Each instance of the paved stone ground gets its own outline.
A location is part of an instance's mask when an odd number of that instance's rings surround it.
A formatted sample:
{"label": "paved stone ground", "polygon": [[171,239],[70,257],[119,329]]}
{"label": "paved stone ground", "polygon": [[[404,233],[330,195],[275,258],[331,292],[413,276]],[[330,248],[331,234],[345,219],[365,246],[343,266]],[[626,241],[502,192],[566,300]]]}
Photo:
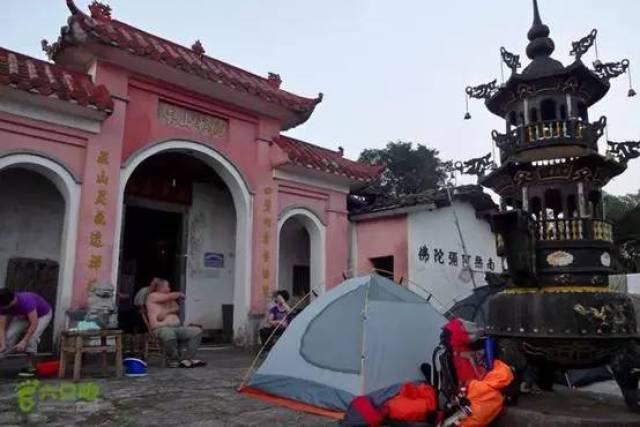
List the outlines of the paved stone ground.
{"label": "paved stone ground", "polygon": [[[237,350],[226,349],[222,350],[202,350],[197,357],[208,361],[208,367],[189,369],[170,369],[152,365],[148,376],[139,378],[103,379],[92,376],[83,377],[81,382],[94,381],[101,389],[101,397],[94,402],[54,402],[50,399],[38,405],[28,416],[19,411],[15,387],[20,381],[14,378],[18,368],[18,360],[0,361],[0,426],[28,425],[65,426],[163,426],[171,425],[188,426],[250,426],[254,425],[285,426],[333,426],[337,424],[330,420],[269,405],[240,395],[235,391],[251,361],[251,356]],[[42,380],[41,384],[60,385],[59,379]]]}
{"label": "paved stone ground", "polygon": [[[245,352],[229,349],[202,350],[198,356],[208,362],[207,368],[177,369],[161,368],[157,362],[152,361],[148,376],[139,378],[106,379],[88,375],[80,382],[94,381],[101,388],[101,397],[94,402],[54,402],[50,400],[41,403],[28,415],[22,413],[18,406],[15,387],[21,381],[15,378],[21,360],[0,360],[0,426],[41,425],[52,426],[181,426],[336,426],[333,421],[263,403],[240,395],[235,391],[251,362],[251,355]],[[609,382],[591,386],[598,394],[564,390],[559,387],[557,392],[522,399],[518,407],[508,409],[496,423],[496,427],[525,426],[529,427],[600,426],[640,426],[640,416],[628,414],[615,383]],[[41,380],[41,384],[58,386],[62,383],[58,379]],[[89,375],[95,367],[89,366]]]}

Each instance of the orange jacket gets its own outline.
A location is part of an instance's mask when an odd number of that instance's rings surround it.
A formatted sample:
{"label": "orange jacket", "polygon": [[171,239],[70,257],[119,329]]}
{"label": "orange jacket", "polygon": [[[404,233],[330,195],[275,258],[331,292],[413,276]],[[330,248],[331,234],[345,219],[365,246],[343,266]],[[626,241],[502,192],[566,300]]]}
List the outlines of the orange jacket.
{"label": "orange jacket", "polygon": [[489,425],[500,413],[503,407],[503,396],[501,390],[507,387],[513,379],[513,373],[510,367],[499,360],[495,360],[493,370],[487,373],[483,380],[473,380],[468,384],[466,396],[471,403],[472,414],[463,420],[461,427],[484,427]]}
{"label": "orange jacket", "polygon": [[407,383],[402,386],[398,395],[392,398],[386,403],[389,410],[389,417],[394,420],[413,422],[425,422],[428,413],[436,410],[437,406],[437,398],[435,389],[432,386],[424,384],[417,384]]}

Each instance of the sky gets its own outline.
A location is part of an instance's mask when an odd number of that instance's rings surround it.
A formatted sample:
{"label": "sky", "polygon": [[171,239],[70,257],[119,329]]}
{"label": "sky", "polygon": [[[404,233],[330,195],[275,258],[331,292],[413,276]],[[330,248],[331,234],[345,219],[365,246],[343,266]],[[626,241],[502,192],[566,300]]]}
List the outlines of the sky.
{"label": "sky", "polygon": [[[390,141],[399,140],[421,143],[438,150],[443,160],[463,160],[484,155],[492,150],[491,129],[504,130],[504,121],[488,112],[480,100],[470,101],[472,120],[464,121],[465,87],[501,78],[499,48],[504,45],[509,51],[520,54],[524,66],[529,62],[525,55],[526,35],[532,20],[531,0],[394,0],[182,0],[105,0],[113,9],[113,18],[187,46],[199,39],[209,55],[264,76],[269,72],[280,73],[284,89],[312,98],[322,91],[324,99],[308,122],[286,133],[291,136],[330,148],[344,147],[346,157],[356,158],[364,148],[382,148]],[[557,48],[553,56],[565,64],[571,63],[571,42],[585,36],[593,27],[598,29],[598,52],[603,62],[629,58],[640,90],[640,0],[538,0],[543,20],[549,27]],[[3,47],[44,59],[39,42],[44,38],[54,42],[69,14],[64,0],[3,0],[3,12],[0,16],[0,43]],[[613,80],[609,95],[589,112],[591,119],[608,116],[608,137],[612,141],[640,140],[640,96],[627,99],[628,81],[626,75]],[[630,161],[628,172],[610,182],[606,190],[614,195],[635,192],[640,188],[640,159]],[[582,60],[589,65],[596,57],[593,48]],[[76,4],[86,12],[89,0],[76,0]],[[464,178],[460,182],[473,182],[474,178]]]}

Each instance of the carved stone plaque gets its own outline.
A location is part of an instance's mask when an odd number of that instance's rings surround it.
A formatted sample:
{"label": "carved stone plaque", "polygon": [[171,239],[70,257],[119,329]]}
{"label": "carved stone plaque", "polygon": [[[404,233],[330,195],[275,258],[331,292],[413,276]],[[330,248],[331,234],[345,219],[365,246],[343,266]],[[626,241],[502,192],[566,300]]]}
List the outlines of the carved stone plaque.
{"label": "carved stone plaque", "polygon": [[224,119],[205,114],[160,101],[158,108],[158,117],[159,121],[169,126],[188,130],[208,136],[223,137],[227,135],[228,131],[228,121]]}

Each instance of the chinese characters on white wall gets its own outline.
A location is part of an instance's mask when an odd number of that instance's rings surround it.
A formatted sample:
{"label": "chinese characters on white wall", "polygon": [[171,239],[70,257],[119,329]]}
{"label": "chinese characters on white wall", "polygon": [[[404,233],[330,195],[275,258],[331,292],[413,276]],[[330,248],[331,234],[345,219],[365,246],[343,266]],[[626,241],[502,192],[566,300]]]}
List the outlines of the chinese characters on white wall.
{"label": "chinese characters on white wall", "polygon": [[466,255],[457,251],[445,251],[444,249],[430,246],[423,244],[418,249],[418,259],[425,264],[431,264],[447,266],[454,268],[459,267],[466,268],[470,268],[476,271],[481,271],[494,272],[496,268],[495,260],[491,257],[484,258],[480,255]]}

